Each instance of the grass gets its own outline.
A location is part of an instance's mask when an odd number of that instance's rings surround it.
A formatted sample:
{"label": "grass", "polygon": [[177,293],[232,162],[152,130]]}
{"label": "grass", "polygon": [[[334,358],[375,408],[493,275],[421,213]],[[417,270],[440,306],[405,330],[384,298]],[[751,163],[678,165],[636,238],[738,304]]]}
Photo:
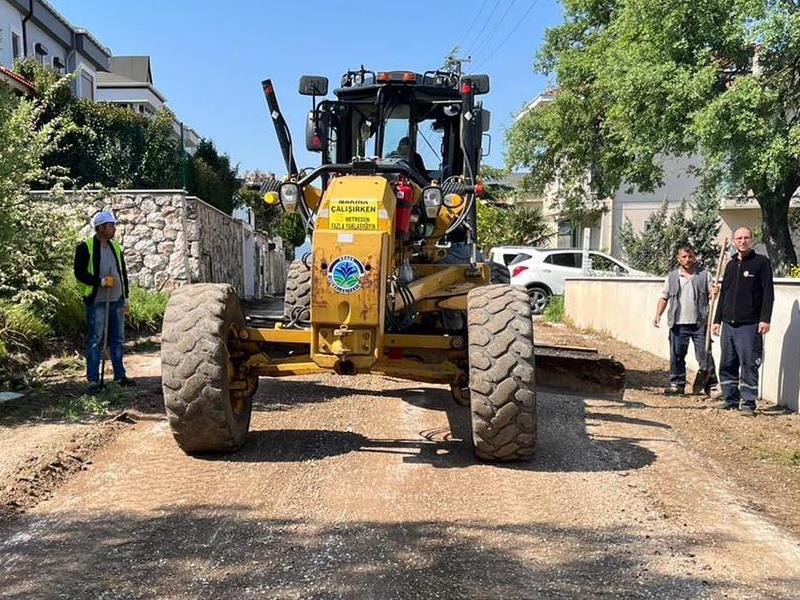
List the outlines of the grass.
{"label": "grass", "polygon": [[159,330],[169,297],[168,293],[148,290],[135,285],[130,289],[130,312],[126,319],[128,326],[132,329],[138,332],[147,331],[154,332]]}
{"label": "grass", "polygon": [[62,418],[72,423],[76,423],[88,417],[105,416],[113,406],[121,405],[131,401],[132,395],[116,384],[110,383],[103,390],[96,394],[85,394],[75,397],[66,397],[61,399],[56,403],[46,408],[41,415],[46,418]]}
{"label": "grass", "polygon": [[800,466],[800,449],[790,450],[770,450],[761,448],[754,451],[755,459],[776,464],[790,466]]}
{"label": "grass", "polygon": [[543,314],[546,321],[554,323],[563,321],[564,317],[564,300],[563,296],[552,296]]}

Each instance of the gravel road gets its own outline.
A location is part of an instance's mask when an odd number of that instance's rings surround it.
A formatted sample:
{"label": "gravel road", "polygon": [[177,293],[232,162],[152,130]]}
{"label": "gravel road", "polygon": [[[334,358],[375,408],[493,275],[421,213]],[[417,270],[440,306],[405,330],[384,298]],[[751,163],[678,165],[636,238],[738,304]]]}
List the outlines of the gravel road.
{"label": "gravel road", "polygon": [[800,547],[797,540],[749,508],[733,481],[676,437],[673,429],[632,402],[539,393],[539,436],[537,456],[531,463],[507,466],[478,463],[470,452],[467,410],[454,405],[445,388],[374,376],[348,378],[330,375],[262,381],[247,445],[235,455],[195,458],[182,454],[173,442],[165,420],[159,414],[143,415],[94,456],[91,466],[68,479],[50,499],[0,526],[0,598],[122,598],[378,598],[800,598]]}

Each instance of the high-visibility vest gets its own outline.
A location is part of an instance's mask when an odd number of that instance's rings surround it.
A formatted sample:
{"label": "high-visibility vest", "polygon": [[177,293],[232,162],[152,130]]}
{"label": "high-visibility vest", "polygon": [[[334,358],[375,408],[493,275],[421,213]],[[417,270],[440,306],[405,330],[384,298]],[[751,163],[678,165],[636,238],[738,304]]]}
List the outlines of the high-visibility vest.
{"label": "high-visibility vest", "polygon": [[[122,249],[119,243],[112,239],[109,242],[116,259],[119,277],[122,277],[123,268],[122,267],[121,255]],[[95,237],[93,236],[85,240],[88,250],[89,259],[87,272],[91,275],[94,275],[94,266],[93,261],[94,243]],[[94,288],[94,286],[78,282],[79,291],[84,298],[88,297],[92,295]]]}

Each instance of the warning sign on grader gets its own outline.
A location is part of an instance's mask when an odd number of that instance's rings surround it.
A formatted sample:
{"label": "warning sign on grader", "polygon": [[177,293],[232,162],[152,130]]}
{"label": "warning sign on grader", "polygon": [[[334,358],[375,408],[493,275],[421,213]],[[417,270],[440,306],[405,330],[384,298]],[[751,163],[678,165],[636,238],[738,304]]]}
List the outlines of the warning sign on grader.
{"label": "warning sign on grader", "polygon": [[329,209],[329,229],[334,230],[378,230],[378,201],[373,199],[337,199],[330,202]]}

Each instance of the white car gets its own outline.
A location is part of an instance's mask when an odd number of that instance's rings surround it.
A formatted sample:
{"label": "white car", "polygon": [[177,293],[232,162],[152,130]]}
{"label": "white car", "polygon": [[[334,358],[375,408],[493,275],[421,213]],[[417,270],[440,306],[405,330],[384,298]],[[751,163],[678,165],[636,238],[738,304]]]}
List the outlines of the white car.
{"label": "white car", "polygon": [[491,248],[488,259],[490,261],[507,267],[519,257],[523,254],[525,259],[530,258],[535,253],[542,250],[543,248],[526,246],[501,246]]}
{"label": "white car", "polygon": [[[579,249],[553,249],[530,249],[526,252],[522,250],[509,265],[511,284],[524,287],[528,292],[534,314],[542,314],[552,295],[563,295],[566,277],[580,277],[584,275],[583,266],[583,251]],[[645,272],[637,270],[606,254],[595,250],[588,250],[590,263],[588,273],[594,276],[649,276]]]}

